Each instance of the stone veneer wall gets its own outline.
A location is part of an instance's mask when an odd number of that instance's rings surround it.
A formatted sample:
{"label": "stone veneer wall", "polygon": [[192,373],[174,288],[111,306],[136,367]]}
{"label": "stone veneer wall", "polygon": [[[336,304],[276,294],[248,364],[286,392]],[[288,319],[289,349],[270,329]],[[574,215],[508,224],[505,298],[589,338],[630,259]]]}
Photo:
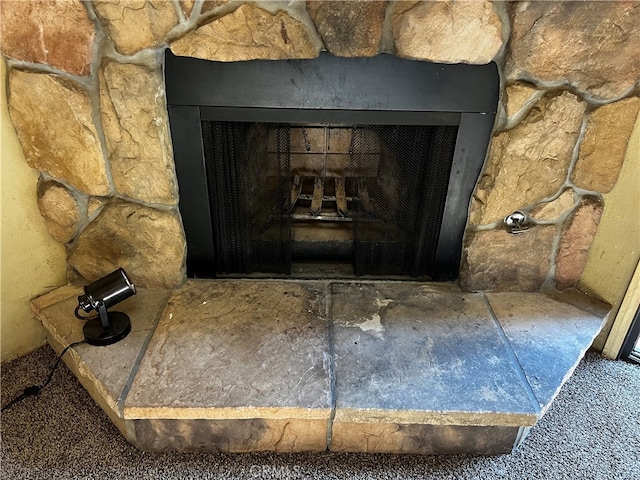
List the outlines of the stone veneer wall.
{"label": "stone veneer wall", "polygon": [[[174,287],[185,279],[185,242],[177,205],[178,195],[169,136],[162,75],[163,50],[170,48],[175,54],[224,61],[259,59],[314,58],[323,48],[338,56],[370,56],[382,53],[435,62],[484,64],[494,60],[500,68],[502,81],[501,103],[487,161],[471,203],[460,283],[468,290],[531,291],[546,287],[568,288],[579,279],[604,206],[602,195],[615,185],[630,135],[640,109],[640,2],[466,2],[442,1],[418,2],[188,1],[57,1],[1,1],[1,49],[9,64],[10,114],[30,166],[42,172],[38,190],[40,210],[52,236],[67,246],[70,275],[93,280],[122,265],[137,284],[152,288]],[[519,235],[508,234],[501,225],[504,216],[518,209],[529,211],[534,223],[529,231]]]}

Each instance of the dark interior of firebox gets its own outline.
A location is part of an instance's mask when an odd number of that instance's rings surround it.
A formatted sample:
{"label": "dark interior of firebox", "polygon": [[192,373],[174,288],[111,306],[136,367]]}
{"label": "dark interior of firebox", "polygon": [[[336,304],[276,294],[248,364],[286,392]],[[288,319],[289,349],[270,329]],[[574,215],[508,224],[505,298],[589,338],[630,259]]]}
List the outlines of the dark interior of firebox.
{"label": "dark interior of firebox", "polygon": [[428,278],[434,258],[456,140],[457,126],[292,124],[202,121],[203,138],[212,220],[217,275],[256,273],[351,275],[407,275]]}

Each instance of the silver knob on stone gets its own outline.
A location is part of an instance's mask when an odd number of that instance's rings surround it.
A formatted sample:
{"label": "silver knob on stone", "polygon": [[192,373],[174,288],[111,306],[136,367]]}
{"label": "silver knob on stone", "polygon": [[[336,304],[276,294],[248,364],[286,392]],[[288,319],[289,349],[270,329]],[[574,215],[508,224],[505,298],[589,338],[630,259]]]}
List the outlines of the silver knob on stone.
{"label": "silver knob on stone", "polygon": [[518,210],[505,217],[503,221],[510,233],[515,234],[521,233],[529,229],[530,219],[528,213],[520,210]]}

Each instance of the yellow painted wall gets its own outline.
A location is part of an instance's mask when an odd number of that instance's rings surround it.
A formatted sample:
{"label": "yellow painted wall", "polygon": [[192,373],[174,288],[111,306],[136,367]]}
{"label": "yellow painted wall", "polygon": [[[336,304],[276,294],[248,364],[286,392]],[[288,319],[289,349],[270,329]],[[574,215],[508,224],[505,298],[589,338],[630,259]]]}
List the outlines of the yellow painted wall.
{"label": "yellow painted wall", "polygon": [[29,352],[44,343],[44,330],[38,321],[33,318],[29,304],[31,298],[66,283],[66,268],[64,247],[50,237],[38,209],[36,191],[38,172],[28,166],[8,114],[6,94],[7,69],[4,59],[0,57],[0,77],[2,81],[0,96],[0,211],[1,215],[0,260],[0,360],[5,361]]}
{"label": "yellow painted wall", "polygon": [[604,209],[597,233],[590,249],[587,264],[578,285],[579,289],[586,293],[604,300],[613,306],[608,323],[594,343],[595,349],[602,350],[605,341],[640,257],[640,116],[638,116],[629,144],[624,162],[617,183],[609,193],[604,195],[605,203]]}

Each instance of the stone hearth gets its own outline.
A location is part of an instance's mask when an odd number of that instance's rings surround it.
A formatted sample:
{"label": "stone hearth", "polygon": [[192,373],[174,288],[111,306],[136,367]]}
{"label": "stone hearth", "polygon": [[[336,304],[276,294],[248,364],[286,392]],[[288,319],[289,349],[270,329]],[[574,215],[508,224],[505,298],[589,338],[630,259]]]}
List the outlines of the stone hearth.
{"label": "stone hearth", "polygon": [[[119,343],[106,347],[76,346],[65,357],[65,361],[130,442],[144,450],[189,449],[234,452],[262,451],[317,451],[418,453],[422,454],[459,453],[493,454],[511,452],[540,418],[599,331],[608,308],[574,291],[552,297],[539,293],[463,293],[456,285],[440,283],[249,280],[190,280],[176,290],[143,290],[117,307],[131,316],[133,333]],[[81,288],[63,287],[32,302],[34,312],[46,328],[49,342],[58,352],[71,343],[82,339],[82,322],[72,316]]]}

